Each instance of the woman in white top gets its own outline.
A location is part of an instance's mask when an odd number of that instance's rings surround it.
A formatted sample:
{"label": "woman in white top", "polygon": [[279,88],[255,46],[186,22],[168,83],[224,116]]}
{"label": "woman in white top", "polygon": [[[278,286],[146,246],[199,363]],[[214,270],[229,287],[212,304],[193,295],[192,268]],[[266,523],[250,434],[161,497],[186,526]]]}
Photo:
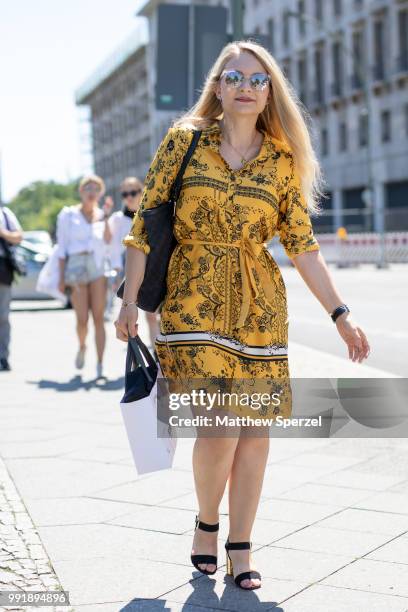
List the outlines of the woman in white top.
{"label": "woman in white top", "polygon": [[80,370],[84,365],[89,312],[91,310],[95,328],[95,338],[97,354],[97,377],[102,377],[102,363],[105,346],[104,312],[106,300],[105,260],[110,242],[112,237],[108,218],[113,206],[112,198],[106,198],[102,210],[99,206],[99,198],[106,192],[103,180],[94,174],[83,178],[80,183],[79,188],[81,204],[63,207],[57,218],[57,237],[60,272],[59,290],[64,293],[67,286],[70,290],[71,301],[75,311],[77,323],[76,327],[79,344],[75,365]]}
{"label": "woman in white top", "polygon": [[[111,266],[117,270],[118,274],[115,290],[117,289],[122,280],[124,275],[125,257],[126,248],[122,243],[123,238],[128,235],[132,224],[134,214],[137,210],[140,204],[143,188],[143,184],[139,178],[135,177],[126,177],[120,185],[123,204],[122,210],[113,213],[110,219],[110,225],[112,234],[112,238],[110,250],[111,256]],[[154,348],[154,341],[159,332],[158,314],[154,313],[144,312],[149,326],[151,346]]]}

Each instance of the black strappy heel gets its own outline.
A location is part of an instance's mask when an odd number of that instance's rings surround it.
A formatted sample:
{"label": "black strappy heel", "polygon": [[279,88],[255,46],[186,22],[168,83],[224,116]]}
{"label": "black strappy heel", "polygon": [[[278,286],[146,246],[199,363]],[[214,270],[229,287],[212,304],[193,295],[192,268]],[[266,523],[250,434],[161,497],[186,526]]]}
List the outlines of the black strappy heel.
{"label": "black strappy heel", "polygon": [[[226,554],[226,571],[227,575],[233,576],[233,566],[232,561],[228,553],[228,550],[244,550],[251,549],[252,543],[247,541],[248,542],[229,542],[228,538],[225,544]],[[261,575],[258,571],[254,570],[249,570],[241,573],[234,578],[234,580],[237,586],[245,590],[253,590],[261,587],[261,585],[254,586],[248,587],[241,586],[241,581],[254,578],[261,579]]]}
{"label": "black strappy heel", "polygon": [[[213,571],[209,571],[206,569],[202,569],[197,565],[201,563],[213,564],[217,565],[217,556],[205,554],[195,554],[191,556],[191,561],[195,568],[199,571],[205,574],[210,575],[214,574],[217,570],[217,568]],[[203,522],[199,520],[198,515],[196,515],[195,522],[195,530],[199,528],[205,531],[213,532],[218,531],[219,527],[219,523],[213,524],[208,524]]]}

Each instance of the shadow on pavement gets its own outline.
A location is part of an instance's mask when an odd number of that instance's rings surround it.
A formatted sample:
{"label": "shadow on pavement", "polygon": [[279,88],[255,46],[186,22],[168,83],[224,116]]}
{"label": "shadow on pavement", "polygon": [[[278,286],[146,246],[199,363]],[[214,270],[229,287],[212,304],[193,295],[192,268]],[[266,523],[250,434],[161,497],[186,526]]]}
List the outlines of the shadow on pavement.
{"label": "shadow on pavement", "polygon": [[[200,609],[204,610],[230,610],[247,610],[251,612],[284,612],[284,608],[279,605],[276,601],[261,601],[257,595],[255,590],[249,590],[245,593],[243,589],[238,589],[232,582],[232,577],[224,576],[224,582],[225,588],[220,598],[215,591],[215,580],[210,578],[206,579],[200,576],[189,581],[190,585],[194,590],[182,603],[179,603],[180,611],[184,610],[187,612]],[[164,612],[170,609],[173,602],[170,591],[167,595],[168,599],[151,599],[135,598],[125,605],[119,608],[119,612]]]}
{"label": "shadow on pavement", "polygon": [[65,382],[43,379],[36,381],[27,381],[28,384],[37,385],[39,389],[53,389],[59,392],[73,392],[81,390],[89,390],[96,387],[102,391],[114,391],[124,389],[124,377],[122,376],[116,379],[110,380],[105,377],[98,378],[87,380],[88,381],[83,380],[81,375],[77,375]]}

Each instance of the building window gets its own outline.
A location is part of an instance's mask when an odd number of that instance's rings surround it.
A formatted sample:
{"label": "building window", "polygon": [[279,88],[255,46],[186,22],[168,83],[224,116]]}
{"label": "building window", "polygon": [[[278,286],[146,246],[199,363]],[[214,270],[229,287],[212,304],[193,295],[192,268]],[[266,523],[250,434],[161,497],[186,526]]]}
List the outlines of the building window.
{"label": "building window", "polygon": [[399,48],[398,67],[399,71],[408,71],[408,9],[402,9],[398,14],[398,28]]}
{"label": "building window", "polygon": [[273,18],[269,18],[267,24],[268,29],[269,49],[272,54],[275,52],[275,23]]}
{"label": "building window", "polygon": [[341,121],[339,125],[339,150],[343,152],[347,150],[347,126],[345,122]]}
{"label": "building window", "polygon": [[339,16],[342,14],[342,4],[341,0],[333,0],[333,10],[334,16],[338,17]]}
{"label": "building window", "polygon": [[363,28],[355,30],[352,34],[352,40],[353,62],[353,71],[351,79],[351,85],[352,89],[357,89],[363,87],[363,76],[365,73],[365,56],[364,33]]}
{"label": "building window", "polygon": [[405,128],[405,134],[408,138],[408,103],[406,103],[404,108]]}
{"label": "building window", "polygon": [[324,67],[324,48],[320,45],[315,48],[314,54],[315,74],[315,78],[316,88],[314,98],[315,103],[319,104],[323,104],[325,100],[325,96]]}
{"label": "building window", "polygon": [[307,62],[305,56],[301,56],[298,60],[297,65],[298,76],[299,92],[299,97],[303,104],[307,105]]}
{"label": "building window", "polygon": [[323,11],[323,0],[315,0],[315,19],[320,22],[323,22],[324,18]]}
{"label": "building window", "polygon": [[282,69],[284,73],[284,74],[289,82],[291,79],[291,62],[290,58],[287,58],[282,61]]}
{"label": "building window", "polygon": [[298,0],[298,5],[297,7],[299,27],[299,35],[304,36],[306,32],[306,28],[305,9],[305,1],[303,0]]}
{"label": "building window", "polygon": [[391,114],[389,110],[385,110],[381,112],[381,138],[382,142],[389,142],[391,139]]}
{"label": "building window", "polygon": [[322,156],[327,156],[329,152],[328,141],[328,133],[327,128],[322,128],[321,131],[321,152]]}
{"label": "building window", "polygon": [[368,145],[369,130],[368,129],[368,114],[366,113],[362,113],[359,117],[359,127],[358,131],[359,135],[359,147],[363,147]]}
{"label": "building window", "polygon": [[384,56],[385,50],[385,26],[383,18],[378,18],[374,23],[374,29],[373,33],[374,37],[374,66],[373,68],[374,72],[373,76],[374,80],[381,80],[384,78],[385,74]]}
{"label": "building window", "polygon": [[289,11],[285,10],[283,14],[283,45],[285,46],[289,46],[290,40],[290,16]]}
{"label": "building window", "polygon": [[343,52],[342,45],[341,41],[335,41],[332,46],[333,81],[332,86],[332,96],[341,96],[343,93],[343,82],[344,78],[343,69],[344,64],[343,59]]}

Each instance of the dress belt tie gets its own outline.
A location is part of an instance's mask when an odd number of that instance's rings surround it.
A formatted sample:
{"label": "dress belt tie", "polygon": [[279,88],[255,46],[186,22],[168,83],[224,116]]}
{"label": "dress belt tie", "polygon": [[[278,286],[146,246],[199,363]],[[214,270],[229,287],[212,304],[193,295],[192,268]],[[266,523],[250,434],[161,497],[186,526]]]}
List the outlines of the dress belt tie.
{"label": "dress belt tie", "polygon": [[239,241],[233,242],[228,242],[210,241],[184,238],[177,241],[181,244],[210,244],[232,248],[239,248],[239,256],[242,285],[242,300],[239,318],[236,324],[238,326],[243,326],[249,311],[251,292],[251,288],[254,298],[259,290],[253,273],[252,266],[255,268],[261,282],[266,297],[270,304],[274,303],[274,294],[272,280],[257,258],[265,247],[265,243],[259,243],[252,241],[247,238],[243,238]]}

